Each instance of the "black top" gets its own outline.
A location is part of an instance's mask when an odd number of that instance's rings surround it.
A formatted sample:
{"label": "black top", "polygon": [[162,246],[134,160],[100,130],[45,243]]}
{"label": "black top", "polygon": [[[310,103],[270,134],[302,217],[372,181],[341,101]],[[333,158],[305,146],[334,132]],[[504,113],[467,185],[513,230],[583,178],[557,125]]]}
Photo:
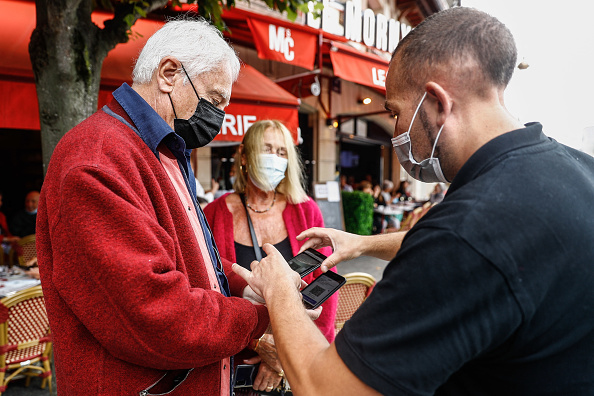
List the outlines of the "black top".
{"label": "black top", "polygon": [[594,158],[562,145],[542,134],[540,124],[531,124],[525,128],[497,137],[478,150],[456,175],[443,201],[431,209],[406,236],[400,249],[370,296],[337,336],[336,345],[339,355],[352,372],[364,382],[384,394],[429,395],[594,395],[594,217],[591,212],[594,195]]}
{"label": "black top", "polygon": [[17,213],[12,219],[10,226],[11,233],[16,236],[23,237],[34,234],[36,234],[36,221],[37,213],[31,214],[23,210]]}
{"label": "black top", "polygon": [[[248,246],[240,244],[235,241],[236,263],[247,269],[250,269],[250,265],[252,261],[256,260],[256,258],[253,246]],[[290,260],[293,256],[290,242],[288,237],[283,240],[277,244],[273,245],[282,255],[285,260]],[[260,246],[262,257],[267,257],[265,252]]]}

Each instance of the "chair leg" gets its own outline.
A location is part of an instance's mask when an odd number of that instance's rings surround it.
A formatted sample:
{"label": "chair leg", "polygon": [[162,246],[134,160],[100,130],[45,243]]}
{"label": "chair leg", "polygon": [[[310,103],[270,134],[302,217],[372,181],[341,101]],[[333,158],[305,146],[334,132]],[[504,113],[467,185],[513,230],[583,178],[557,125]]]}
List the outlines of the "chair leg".
{"label": "chair leg", "polygon": [[[3,390],[6,384],[4,382],[5,376],[5,372],[3,371],[1,372],[0,373],[0,386]],[[0,391],[0,396],[2,395],[3,391]]]}

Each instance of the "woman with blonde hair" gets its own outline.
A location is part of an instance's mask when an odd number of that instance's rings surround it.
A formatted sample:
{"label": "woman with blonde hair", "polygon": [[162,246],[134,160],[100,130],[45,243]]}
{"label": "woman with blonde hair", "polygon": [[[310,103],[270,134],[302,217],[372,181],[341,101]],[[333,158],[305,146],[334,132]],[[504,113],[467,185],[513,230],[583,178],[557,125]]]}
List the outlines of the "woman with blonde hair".
{"label": "woman with blonde hair", "polygon": [[[303,242],[296,239],[297,235],[309,228],[324,226],[322,215],[316,203],[305,193],[304,186],[303,167],[289,131],[281,122],[273,120],[263,120],[255,123],[247,130],[234,161],[236,179],[233,187],[235,192],[226,194],[206,206],[205,213],[212,230],[221,256],[249,269],[252,261],[257,259],[258,253],[265,257],[265,253],[261,248],[264,243],[271,243],[288,260],[297,254]],[[321,315],[315,322],[330,343],[335,337],[334,324],[338,298],[337,293],[324,303]],[[262,362],[253,389],[269,391],[280,384],[282,371],[271,367]],[[270,347],[273,341],[271,335],[265,335],[255,347],[256,352],[261,354],[263,350]],[[307,284],[322,273],[319,269],[304,278]],[[323,254],[330,255],[332,250],[328,247],[318,250]],[[248,220],[252,223],[253,235],[258,243],[254,244]]]}

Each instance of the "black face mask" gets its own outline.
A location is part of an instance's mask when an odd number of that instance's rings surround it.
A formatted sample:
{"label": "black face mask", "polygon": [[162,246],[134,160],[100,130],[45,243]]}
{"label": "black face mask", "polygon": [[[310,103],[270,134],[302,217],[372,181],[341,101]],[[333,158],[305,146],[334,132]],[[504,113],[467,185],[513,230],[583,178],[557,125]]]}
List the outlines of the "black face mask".
{"label": "black face mask", "polygon": [[[186,142],[186,148],[191,149],[202,147],[210,143],[216,136],[219,132],[222,126],[224,120],[225,112],[216,107],[208,101],[199,97],[189,76],[188,78],[196,95],[199,99],[195,113],[188,119],[178,119],[170,95],[169,96],[173,109],[175,117],[174,122],[174,131]],[[183,70],[187,73],[182,65]]]}

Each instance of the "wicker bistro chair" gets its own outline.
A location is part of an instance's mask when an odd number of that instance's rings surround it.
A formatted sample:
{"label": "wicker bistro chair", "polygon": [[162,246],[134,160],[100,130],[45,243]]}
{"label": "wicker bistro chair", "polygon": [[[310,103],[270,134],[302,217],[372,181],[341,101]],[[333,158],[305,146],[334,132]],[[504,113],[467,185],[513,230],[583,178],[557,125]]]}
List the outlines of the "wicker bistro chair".
{"label": "wicker bistro chair", "polygon": [[20,239],[18,242],[20,249],[21,250],[16,253],[14,248],[10,252],[9,261],[10,265],[15,264],[14,255],[16,254],[17,258],[18,262],[18,265],[23,266],[31,259],[36,256],[36,234],[31,234]]}
{"label": "wicker bistro chair", "polygon": [[46,384],[49,384],[49,390],[51,394],[51,376],[50,359],[52,351],[49,324],[45,307],[41,286],[39,285],[18,292],[0,300],[0,395],[6,391],[7,384],[17,376],[22,375],[26,376],[26,385],[29,386],[31,377],[42,377],[41,389],[45,389]]}
{"label": "wicker bistro chair", "polygon": [[339,290],[339,298],[335,321],[335,334],[337,334],[343,327],[346,321],[350,318],[363,302],[368,297],[376,283],[376,279],[372,275],[361,272],[354,272],[344,275],[346,281],[345,285]]}

